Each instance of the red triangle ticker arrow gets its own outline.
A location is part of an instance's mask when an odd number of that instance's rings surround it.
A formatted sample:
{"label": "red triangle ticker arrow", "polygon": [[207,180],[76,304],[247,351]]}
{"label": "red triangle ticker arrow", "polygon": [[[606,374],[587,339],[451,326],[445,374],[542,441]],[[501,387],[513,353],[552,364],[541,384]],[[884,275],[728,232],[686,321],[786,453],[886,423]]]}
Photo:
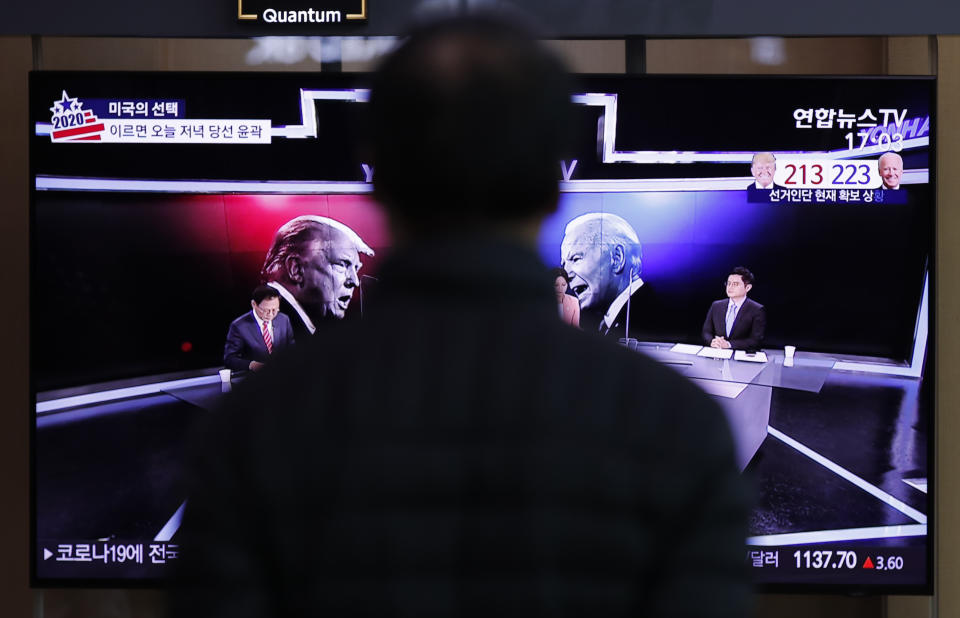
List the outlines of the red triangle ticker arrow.
{"label": "red triangle ticker arrow", "polygon": [[875,568],[873,563],[870,557],[867,557],[863,565],[864,570],[865,569],[871,569]]}

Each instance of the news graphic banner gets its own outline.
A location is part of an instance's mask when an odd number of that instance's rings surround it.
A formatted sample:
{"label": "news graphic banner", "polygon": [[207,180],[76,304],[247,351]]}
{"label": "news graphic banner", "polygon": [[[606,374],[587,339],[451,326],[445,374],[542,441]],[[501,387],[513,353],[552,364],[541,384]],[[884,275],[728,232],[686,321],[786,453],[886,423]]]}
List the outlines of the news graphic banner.
{"label": "news graphic banner", "polygon": [[242,143],[270,144],[270,121],[224,119],[185,119],[184,101],[180,100],[113,100],[91,99],[86,101],[70,97],[64,90],[61,99],[55,102],[51,109],[50,132],[51,141],[56,142],[151,143]]}

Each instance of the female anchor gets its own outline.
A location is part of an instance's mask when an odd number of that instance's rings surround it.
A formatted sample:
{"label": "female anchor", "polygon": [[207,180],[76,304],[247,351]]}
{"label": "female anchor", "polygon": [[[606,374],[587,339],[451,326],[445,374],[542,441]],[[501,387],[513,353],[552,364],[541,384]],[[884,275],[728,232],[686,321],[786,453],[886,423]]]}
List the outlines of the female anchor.
{"label": "female anchor", "polygon": [[559,316],[563,322],[572,326],[579,328],[580,314],[580,307],[577,298],[566,293],[569,282],[569,277],[566,271],[561,268],[555,268],[551,271],[554,277],[554,288]]}

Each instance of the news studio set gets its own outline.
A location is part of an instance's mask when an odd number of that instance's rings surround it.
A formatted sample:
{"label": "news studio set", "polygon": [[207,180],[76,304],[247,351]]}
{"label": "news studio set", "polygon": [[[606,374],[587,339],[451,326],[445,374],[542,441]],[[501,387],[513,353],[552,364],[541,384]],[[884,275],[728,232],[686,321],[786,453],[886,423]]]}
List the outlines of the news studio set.
{"label": "news studio set", "polygon": [[[539,232],[538,251],[545,265],[566,268],[581,309],[581,328],[650,356],[687,377],[721,405],[732,429],[739,467],[759,491],[743,555],[756,583],[765,590],[930,593],[933,581],[932,494],[934,391],[934,80],[926,78],[635,76],[582,76],[574,100],[580,136],[575,157],[557,163],[561,205]],[[190,426],[217,406],[237,376],[222,378],[224,340],[232,320],[250,304],[250,291],[261,282],[284,287],[266,265],[279,231],[297,220],[344,227],[363,242],[361,277],[338,299],[344,320],[363,320],[364,305],[375,304],[380,265],[392,249],[385,215],[370,195],[375,170],[356,147],[369,94],[366,75],[106,72],[34,72],[30,79],[31,253],[31,363],[34,578],[40,586],[153,584],[166,581],[179,559],[178,532],[185,505],[180,458]],[[737,265],[753,273],[749,297],[765,309],[765,331],[758,345],[736,350],[713,347],[703,334],[711,304],[727,298],[728,276]],[[636,259],[627,287],[603,290],[591,284],[589,256],[603,255],[613,237]],[[284,311],[304,328],[318,317],[294,300]],[[583,234],[585,222],[600,234]]]}

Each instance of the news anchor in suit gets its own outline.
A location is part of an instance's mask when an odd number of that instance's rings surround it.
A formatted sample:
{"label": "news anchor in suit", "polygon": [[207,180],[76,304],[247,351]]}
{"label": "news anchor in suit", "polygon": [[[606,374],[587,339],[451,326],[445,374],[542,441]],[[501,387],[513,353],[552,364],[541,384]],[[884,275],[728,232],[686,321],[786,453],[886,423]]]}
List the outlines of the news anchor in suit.
{"label": "news anchor in suit", "polygon": [[726,283],[727,299],[713,302],[707,314],[702,330],[703,342],[713,348],[724,349],[759,350],[765,336],[766,314],[763,305],[747,298],[747,294],[753,287],[754,275],[744,267],[735,267],[728,276]]}
{"label": "news anchor in suit", "polygon": [[279,294],[274,288],[267,286],[259,286],[254,290],[251,305],[252,311],[240,316],[232,322],[229,328],[224,349],[223,365],[233,371],[258,370],[279,350],[292,346],[295,342],[292,328],[289,318],[284,314],[279,312],[280,299]]}

